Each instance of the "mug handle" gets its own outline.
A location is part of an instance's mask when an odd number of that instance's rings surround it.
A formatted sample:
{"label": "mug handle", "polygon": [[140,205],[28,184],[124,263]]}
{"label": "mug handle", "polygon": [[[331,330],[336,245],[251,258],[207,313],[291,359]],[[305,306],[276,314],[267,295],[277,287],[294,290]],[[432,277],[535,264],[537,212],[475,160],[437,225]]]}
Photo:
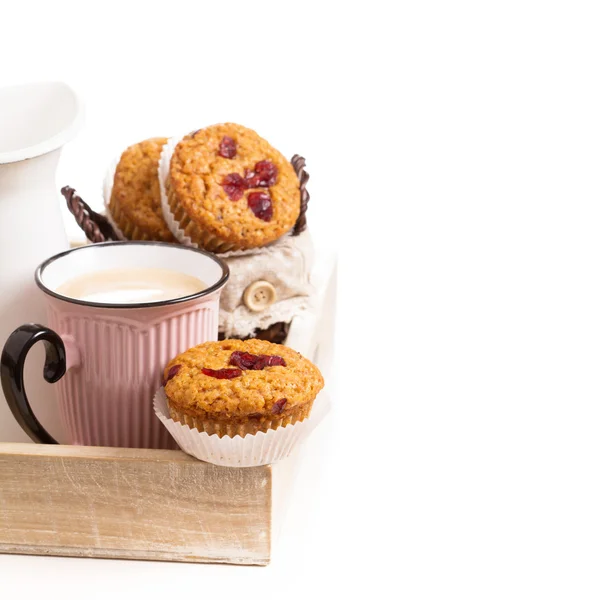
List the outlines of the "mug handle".
{"label": "mug handle", "polygon": [[39,341],[43,341],[46,349],[46,355],[43,373],[44,379],[50,383],[56,383],[65,373],[67,368],[65,346],[60,336],[52,330],[44,326],[31,323],[19,327],[7,338],[0,360],[0,378],[2,387],[6,400],[13,415],[22,428],[34,442],[45,444],[59,444],[56,440],[48,433],[35,416],[32,410],[25,391],[24,382],[24,368],[26,356],[33,345]]}

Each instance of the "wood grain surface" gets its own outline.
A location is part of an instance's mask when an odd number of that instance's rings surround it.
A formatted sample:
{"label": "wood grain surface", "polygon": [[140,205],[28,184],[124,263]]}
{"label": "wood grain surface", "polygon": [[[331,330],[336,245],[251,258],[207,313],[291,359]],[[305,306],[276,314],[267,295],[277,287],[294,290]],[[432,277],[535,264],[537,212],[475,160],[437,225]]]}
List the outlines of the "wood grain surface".
{"label": "wood grain surface", "polygon": [[265,565],[269,563],[271,540],[271,467],[239,468],[220,467],[199,461],[179,451],[107,448],[0,443],[0,552],[9,553],[200,562]]}

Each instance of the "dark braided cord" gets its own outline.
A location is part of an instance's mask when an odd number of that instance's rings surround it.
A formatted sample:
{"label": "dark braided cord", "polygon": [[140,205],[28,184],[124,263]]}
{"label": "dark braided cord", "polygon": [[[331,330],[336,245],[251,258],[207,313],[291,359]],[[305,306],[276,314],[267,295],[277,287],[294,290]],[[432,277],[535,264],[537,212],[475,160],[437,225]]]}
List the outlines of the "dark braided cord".
{"label": "dark braided cord", "polygon": [[296,154],[292,158],[291,163],[297,175],[300,182],[301,203],[300,204],[300,213],[292,232],[292,236],[297,236],[305,230],[307,225],[306,213],[310,196],[306,188],[306,185],[309,179],[309,175],[305,170],[306,160],[301,156]]}
{"label": "dark braided cord", "polygon": [[61,188],[61,192],[66,199],[69,210],[73,215],[77,223],[86,235],[87,239],[94,243],[98,243],[106,241],[116,241],[118,238],[113,229],[110,223],[106,217],[92,210],[82,198],[77,194],[76,190],[68,186]]}

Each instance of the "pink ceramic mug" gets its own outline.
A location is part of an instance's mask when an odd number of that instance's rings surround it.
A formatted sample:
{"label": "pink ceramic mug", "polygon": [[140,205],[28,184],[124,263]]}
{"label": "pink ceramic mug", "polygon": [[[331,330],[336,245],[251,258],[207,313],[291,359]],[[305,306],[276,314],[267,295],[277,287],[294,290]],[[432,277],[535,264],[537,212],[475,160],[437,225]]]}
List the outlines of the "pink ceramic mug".
{"label": "pink ceramic mug", "polygon": [[[156,389],[160,386],[163,369],[169,360],[179,353],[202,342],[217,339],[220,292],[229,277],[228,265],[216,256],[197,249],[157,242],[108,242],[73,249],[54,256],[40,265],[35,274],[36,282],[47,298],[49,327],[33,324],[24,325],[13,332],[6,342],[0,362],[0,373],[4,394],[15,418],[30,437],[38,443],[57,443],[38,421],[31,409],[23,386],[23,370],[27,352],[38,341],[44,341],[46,348],[45,379],[52,383],[56,382],[62,421],[72,444],[82,445],[151,448],[175,448],[169,434],[153,412],[152,401]],[[107,269],[128,267],[170,269],[196,277],[206,284],[207,288],[193,295],[166,301],[122,305],[89,302],[64,296],[56,291],[66,281],[81,274]]]}

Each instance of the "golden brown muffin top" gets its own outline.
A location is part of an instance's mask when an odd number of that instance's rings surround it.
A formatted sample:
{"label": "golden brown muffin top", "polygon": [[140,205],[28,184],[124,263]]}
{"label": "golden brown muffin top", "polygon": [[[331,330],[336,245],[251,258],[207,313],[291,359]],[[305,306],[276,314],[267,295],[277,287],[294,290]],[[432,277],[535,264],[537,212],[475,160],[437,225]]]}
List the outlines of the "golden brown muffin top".
{"label": "golden brown muffin top", "polygon": [[158,163],[163,146],[167,142],[167,138],[158,137],[146,140],[128,147],[122,154],[115,173],[109,208],[116,213],[153,239],[165,241],[175,241],[163,217],[161,205],[161,198],[158,177]]}
{"label": "golden brown muffin top", "polygon": [[290,162],[278,151],[252,130],[236,124],[226,123],[208,127],[185,136],[176,146],[171,160],[169,174],[169,188],[186,215],[196,223],[200,229],[242,248],[260,247],[276,240],[293,227],[300,213],[300,196],[299,181]]}
{"label": "golden brown muffin top", "polygon": [[[182,353],[169,362],[164,372],[165,392],[171,406],[189,414],[201,414],[216,418],[236,417],[278,414],[313,400],[324,385],[323,377],[317,367],[291,348],[256,339],[246,340],[227,340],[203,343]],[[279,363],[283,361],[285,365],[263,366],[265,362]],[[259,370],[247,366],[253,363]],[[220,379],[219,375],[234,377]],[[250,358],[250,354],[260,359]],[[240,368],[240,364],[244,365],[248,368]],[[263,364],[256,364],[259,359]]]}

